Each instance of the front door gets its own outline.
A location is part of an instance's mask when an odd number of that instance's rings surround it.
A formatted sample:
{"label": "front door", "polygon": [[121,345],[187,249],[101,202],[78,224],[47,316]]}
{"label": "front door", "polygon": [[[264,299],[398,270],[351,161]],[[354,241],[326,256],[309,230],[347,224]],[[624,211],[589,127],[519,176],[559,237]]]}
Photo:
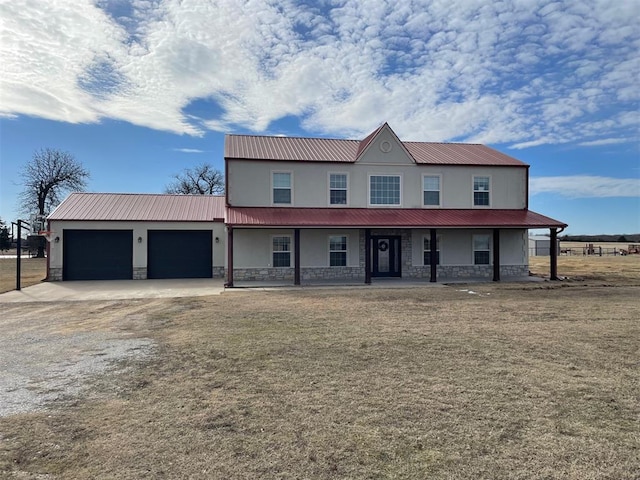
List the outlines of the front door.
{"label": "front door", "polygon": [[371,236],[372,246],[372,277],[401,277],[401,236]]}

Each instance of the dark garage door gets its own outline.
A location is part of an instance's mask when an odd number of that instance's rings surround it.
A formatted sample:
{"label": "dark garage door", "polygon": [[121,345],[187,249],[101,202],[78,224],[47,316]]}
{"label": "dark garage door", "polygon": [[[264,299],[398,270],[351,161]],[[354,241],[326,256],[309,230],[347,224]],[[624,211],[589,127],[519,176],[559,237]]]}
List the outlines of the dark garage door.
{"label": "dark garage door", "polygon": [[149,230],[148,235],[148,250],[147,277],[151,279],[172,278],[212,278],[212,230],[175,231],[163,230]]}
{"label": "dark garage door", "polygon": [[63,236],[63,280],[101,280],[132,279],[132,266],[133,234],[132,230],[65,230]]}

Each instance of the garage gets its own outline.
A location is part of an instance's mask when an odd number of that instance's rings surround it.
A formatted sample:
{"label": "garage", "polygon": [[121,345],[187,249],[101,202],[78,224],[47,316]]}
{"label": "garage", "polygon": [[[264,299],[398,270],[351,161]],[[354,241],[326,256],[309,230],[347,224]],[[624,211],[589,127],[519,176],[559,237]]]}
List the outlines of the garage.
{"label": "garage", "polygon": [[148,230],[148,237],[147,278],[152,279],[185,278],[212,278],[212,230]]}
{"label": "garage", "polygon": [[63,236],[63,280],[102,280],[133,279],[133,230],[81,230],[65,229]]}

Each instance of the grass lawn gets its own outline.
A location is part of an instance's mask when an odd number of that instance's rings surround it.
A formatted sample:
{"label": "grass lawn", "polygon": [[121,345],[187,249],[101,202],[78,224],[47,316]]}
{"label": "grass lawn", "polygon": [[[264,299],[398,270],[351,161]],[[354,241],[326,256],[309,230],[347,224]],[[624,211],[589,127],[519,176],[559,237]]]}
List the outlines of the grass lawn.
{"label": "grass lawn", "polygon": [[84,302],[7,306],[9,315],[31,311],[41,318],[57,318],[56,331],[103,330],[153,339],[158,343],[157,355],[145,363],[130,363],[129,369],[96,378],[89,393],[44,412],[0,418],[0,475],[10,478],[119,479],[141,478],[288,479],[306,478],[527,479],[636,479],[640,462],[638,383],[640,335],[640,281],[634,272],[607,280],[607,269],[583,263],[582,278],[559,283],[512,283],[386,290],[380,289],[308,289],[261,292],[236,291],[213,297],[140,301]]}
{"label": "grass lawn", "polygon": [[[46,258],[31,258],[25,256],[21,258],[21,286],[25,287],[39,283],[46,277]],[[0,254],[0,293],[2,293],[16,289],[16,266],[17,260],[14,258],[3,258]]]}

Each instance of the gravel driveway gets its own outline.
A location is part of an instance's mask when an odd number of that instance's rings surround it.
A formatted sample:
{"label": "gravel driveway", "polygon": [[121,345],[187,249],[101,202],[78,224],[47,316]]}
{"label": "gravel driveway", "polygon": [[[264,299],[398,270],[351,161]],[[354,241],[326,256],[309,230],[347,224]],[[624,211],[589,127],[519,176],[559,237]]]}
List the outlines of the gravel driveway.
{"label": "gravel driveway", "polygon": [[153,353],[155,344],[150,338],[141,337],[139,329],[135,328],[154,306],[163,300],[140,301],[131,300],[106,302],[67,302],[0,305],[0,416],[4,416],[47,408],[51,403],[72,399],[82,392],[92,377],[113,369],[124,359],[143,358]]}

